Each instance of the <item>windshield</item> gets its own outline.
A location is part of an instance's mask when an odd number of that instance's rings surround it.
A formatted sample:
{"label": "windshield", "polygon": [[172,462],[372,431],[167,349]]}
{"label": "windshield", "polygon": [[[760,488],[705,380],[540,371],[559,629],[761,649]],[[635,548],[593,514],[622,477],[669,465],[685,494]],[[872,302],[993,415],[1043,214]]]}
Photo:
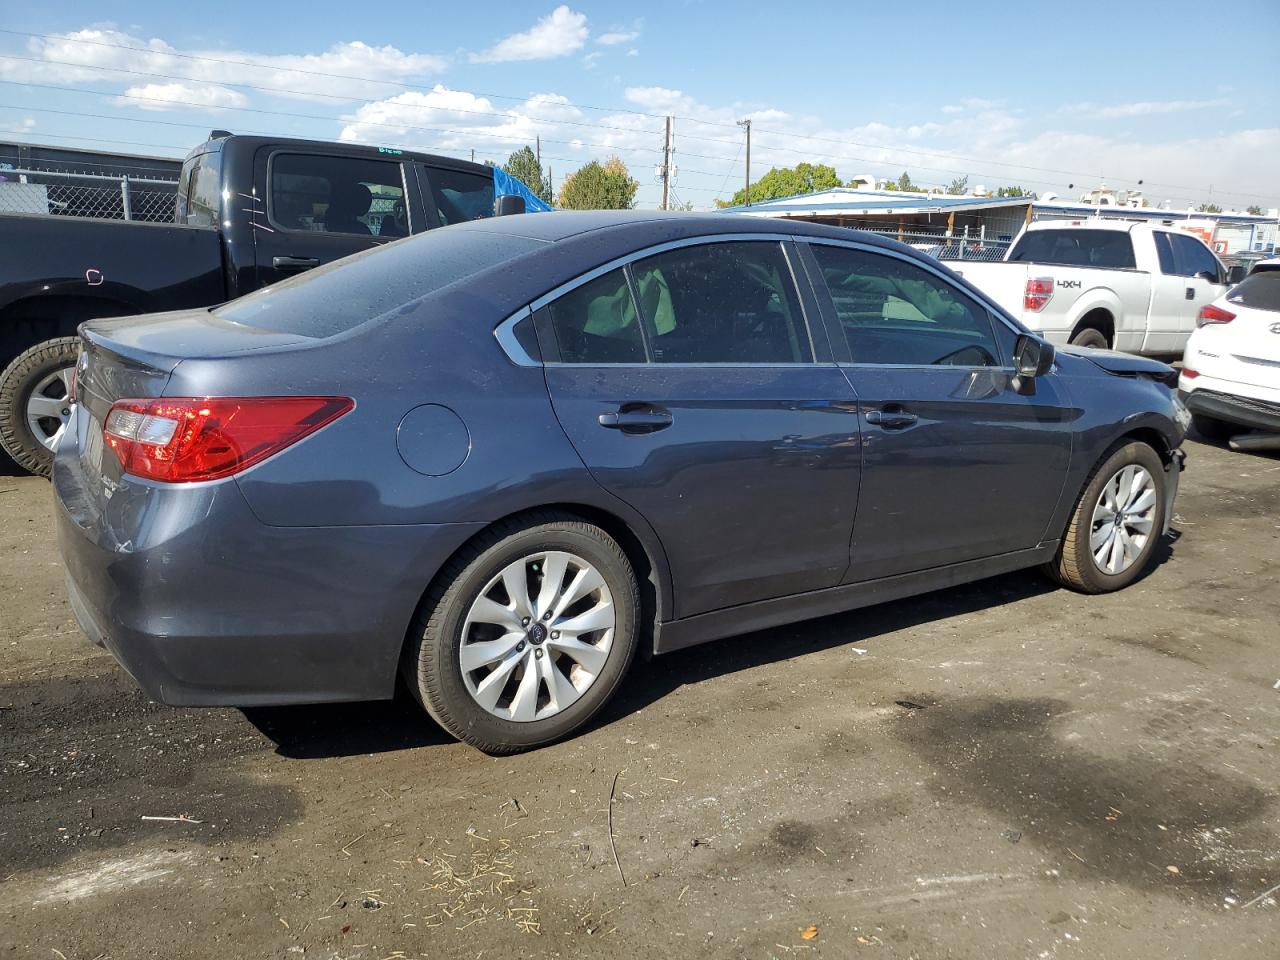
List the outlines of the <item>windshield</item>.
{"label": "windshield", "polygon": [[219,318],[264,329],[320,338],[336,335],[463,279],[541,246],[539,241],[497,233],[455,232],[441,229],[349,257],[236,300],[213,311]]}

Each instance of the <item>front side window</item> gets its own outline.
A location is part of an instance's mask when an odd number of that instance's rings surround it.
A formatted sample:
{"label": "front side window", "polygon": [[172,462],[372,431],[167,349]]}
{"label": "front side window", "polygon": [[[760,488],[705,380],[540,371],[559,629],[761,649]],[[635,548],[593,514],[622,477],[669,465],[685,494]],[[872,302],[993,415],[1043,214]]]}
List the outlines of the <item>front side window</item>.
{"label": "front side window", "polygon": [[1185,277],[1193,277],[1201,273],[1210,273],[1216,280],[1220,275],[1220,268],[1218,262],[1208,247],[1195,238],[1187,235],[1172,234],[1168,236],[1172,243],[1176,274]]}
{"label": "front side window", "polygon": [[1161,273],[1165,275],[1178,275],[1170,235],[1165,232],[1156,231],[1153,235],[1159,261]]}
{"label": "front side window", "polygon": [[813,351],[790,270],[780,242],[745,241],[706,244],[679,248],[637,261],[631,267],[654,363],[812,363]]}
{"label": "front side window", "polygon": [[492,176],[440,168],[426,168],[426,174],[442,225],[448,225],[493,216],[495,201],[495,190]]}
{"label": "front side window", "polygon": [[271,161],[269,200],[270,219],[277,227],[287,230],[366,236],[397,237],[408,235],[401,165],[392,162],[346,157],[300,154],[276,154]]}
{"label": "front side window", "polygon": [[587,364],[642,363],[646,361],[645,346],[638,317],[624,270],[618,268],[571,290],[552,303],[549,308],[561,362]]}
{"label": "front side window", "polygon": [[1009,262],[1030,262],[1048,265],[1132,269],[1137,266],[1131,237],[1128,231],[1116,230],[1096,230],[1071,228],[1030,231],[1024,234],[1008,257]]}
{"label": "front side window", "polygon": [[938,276],[896,257],[855,249],[814,244],[812,248],[846,338],[853,362],[863,364],[930,366],[935,365],[1000,366],[1000,354],[987,311],[960,290]]}

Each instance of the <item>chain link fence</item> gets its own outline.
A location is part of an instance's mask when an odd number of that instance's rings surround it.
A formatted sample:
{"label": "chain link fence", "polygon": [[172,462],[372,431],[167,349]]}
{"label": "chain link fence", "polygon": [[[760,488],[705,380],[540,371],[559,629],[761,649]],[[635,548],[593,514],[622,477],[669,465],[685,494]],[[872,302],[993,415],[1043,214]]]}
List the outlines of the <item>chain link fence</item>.
{"label": "chain link fence", "polygon": [[177,181],[165,178],[100,174],[0,165],[0,213],[14,213],[149,222],[174,223]]}

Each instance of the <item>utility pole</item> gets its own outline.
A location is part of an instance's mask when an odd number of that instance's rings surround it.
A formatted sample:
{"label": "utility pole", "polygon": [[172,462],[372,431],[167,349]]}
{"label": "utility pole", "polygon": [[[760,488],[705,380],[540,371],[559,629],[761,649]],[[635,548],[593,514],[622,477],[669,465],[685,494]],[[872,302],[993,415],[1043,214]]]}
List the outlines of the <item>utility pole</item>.
{"label": "utility pole", "polygon": [[661,209],[665,211],[670,209],[670,188],[672,176],[673,130],[673,120],[672,116],[667,116],[665,125],[664,156],[661,170],[662,188],[662,194]]}
{"label": "utility pole", "polygon": [[744,193],[746,205],[750,206],[750,188],[751,180],[750,173],[751,151],[751,127],[752,121],[748,118],[747,120],[739,121],[737,125],[744,128],[746,137],[745,146],[745,186]]}
{"label": "utility pole", "polygon": [[541,171],[541,157],[540,138],[539,134],[536,138],[536,155],[537,161]]}

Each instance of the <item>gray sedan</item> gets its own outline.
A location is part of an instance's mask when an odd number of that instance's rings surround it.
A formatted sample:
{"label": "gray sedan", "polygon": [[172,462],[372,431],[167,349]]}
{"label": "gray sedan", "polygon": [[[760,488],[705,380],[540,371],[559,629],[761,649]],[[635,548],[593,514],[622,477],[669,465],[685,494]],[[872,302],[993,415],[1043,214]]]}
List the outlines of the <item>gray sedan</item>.
{"label": "gray sedan", "polygon": [[85,323],[74,410],[54,458],[59,537],[76,618],[155,698],[172,704],[241,706],[391,697],[400,678],[445,730],[489,752],[509,752],[549,743],[586,723],[618,688],[632,659],[1036,565],[1080,592],[1114,591],[1143,574],[1171,517],[1186,421],[1166,365],[1103,351],[1056,352],[943,265],[887,239],[829,227],[706,216],[597,212],[508,217],[447,227],[341,261],[215,309]]}

